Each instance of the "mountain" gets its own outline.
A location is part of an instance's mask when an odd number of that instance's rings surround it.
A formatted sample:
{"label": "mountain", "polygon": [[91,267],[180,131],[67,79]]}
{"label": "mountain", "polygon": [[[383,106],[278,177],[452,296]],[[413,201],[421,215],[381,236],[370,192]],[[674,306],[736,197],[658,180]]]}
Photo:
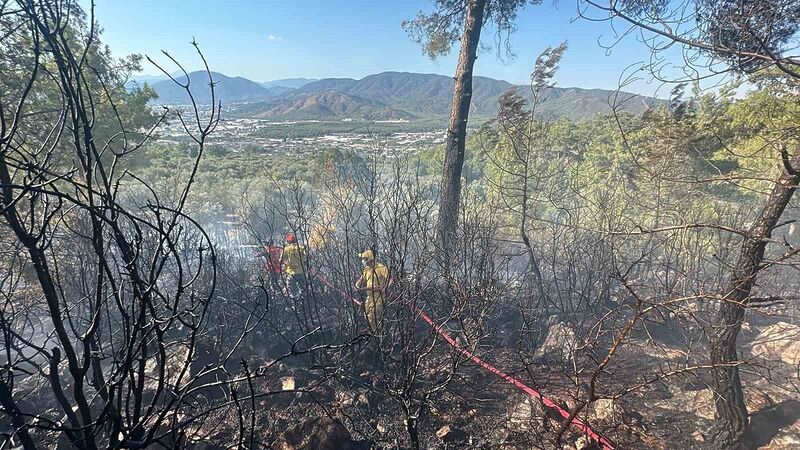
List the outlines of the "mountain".
{"label": "mountain", "polygon": [[282,79],[269,81],[260,83],[263,86],[267,88],[278,87],[292,88],[293,89],[299,88],[309,83],[313,82],[318,81],[317,79],[297,78],[288,78],[286,79]]}
{"label": "mountain", "polygon": [[333,90],[341,92],[348,92],[350,88],[358,82],[357,80],[349,78],[327,78],[310,83],[309,83],[297,89],[291,93],[291,97],[295,97],[323,92],[329,90]]}
{"label": "mountain", "polygon": [[[212,73],[216,86],[217,100],[227,106],[233,105],[232,114],[242,117],[307,119],[352,118],[375,120],[422,118],[446,119],[449,115],[453,89],[453,78],[441,75],[400,72],[384,72],[359,79],[343,78],[329,78],[318,80],[298,78],[272,81],[260,84],[241,77],[229,77],[219,73]],[[609,90],[553,87],[545,92],[537,111],[544,117],[551,118],[565,117],[574,120],[582,120],[598,114],[612,112],[609,104],[615,93]],[[505,81],[476,76],[473,80],[473,89],[471,117],[479,120],[494,117],[497,111],[499,97],[514,85]],[[184,90],[170,80],[161,80],[151,85],[159,96],[155,103],[186,104],[189,100]],[[621,92],[616,99],[625,99],[620,109],[639,115],[649,108],[665,103],[662,100]],[[199,104],[209,104],[211,100],[207,74],[202,71],[189,73],[192,92]],[[529,86],[518,86],[518,92],[530,100],[531,96]],[[186,77],[179,77],[179,81],[184,82]]]}
{"label": "mountain", "polygon": [[283,86],[270,86],[272,87],[267,87],[267,90],[276,97],[282,97],[295,90],[295,88]]}
{"label": "mountain", "polygon": [[[384,72],[357,80],[348,78],[328,78],[308,83],[294,90],[287,92],[280,98],[236,112],[255,117],[279,117],[282,111],[295,112],[297,108],[291,105],[302,104],[308,98],[312,104],[319,101],[318,93],[329,93],[323,102],[333,99],[331,92],[342,94],[337,100],[357,102],[360,108],[327,109],[320,107],[318,116],[312,116],[313,107],[304,109],[308,114],[308,118],[321,119],[339,117],[347,113],[353,118],[365,118],[389,114],[399,117],[398,112],[405,112],[408,117],[420,117],[446,118],[450,111],[453,88],[453,78],[441,75],[398,72]],[[548,118],[565,117],[574,120],[583,120],[596,114],[612,112],[608,100],[613,98],[614,91],[598,89],[564,88],[555,87],[547,90],[538,108],[539,113]],[[479,76],[473,78],[472,117],[479,119],[494,117],[497,113],[499,96],[515,85],[507,82]],[[626,99],[620,106],[623,110],[639,115],[649,108],[663,104],[662,100],[621,92],[617,99]],[[519,93],[530,100],[532,96],[528,86],[518,86]]]}
{"label": "mountain", "polygon": [[[273,98],[278,95],[256,82],[240,77],[229,77],[217,72],[210,72],[215,83],[215,101],[225,104],[244,102],[258,101]],[[156,82],[151,85],[158,95],[158,99],[154,103],[173,104],[189,104],[189,97],[185,90],[170,80]],[[197,104],[211,104],[211,91],[209,85],[208,73],[204,71],[189,72],[190,88]],[[186,77],[182,76],[175,79],[182,83],[186,83]]]}
{"label": "mountain", "polygon": [[393,108],[382,102],[372,99],[367,99],[331,90],[324,91],[272,101],[244,105],[236,111],[241,115],[257,118],[270,118],[277,117],[297,120],[327,118],[360,118],[371,120],[412,119],[414,115],[398,109]]}
{"label": "mountain", "polygon": [[[653,98],[630,93],[599,89],[565,88],[554,87],[546,90],[537,111],[547,118],[567,118],[577,121],[583,120],[598,114],[607,114],[612,112],[612,105],[616,105],[619,110],[639,115],[649,109],[667,104],[666,100]],[[518,91],[530,101],[532,97],[529,86],[519,86]]]}
{"label": "mountain", "polygon": [[[330,89],[365,98],[379,98],[390,106],[405,110],[417,115],[449,115],[453,89],[453,78],[441,75],[395,72],[384,72],[357,80],[347,79],[325,79],[306,85],[289,95],[296,96]],[[484,77],[473,77],[473,111],[491,113],[496,110],[497,100],[502,93],[513,86],[509,83]]]}

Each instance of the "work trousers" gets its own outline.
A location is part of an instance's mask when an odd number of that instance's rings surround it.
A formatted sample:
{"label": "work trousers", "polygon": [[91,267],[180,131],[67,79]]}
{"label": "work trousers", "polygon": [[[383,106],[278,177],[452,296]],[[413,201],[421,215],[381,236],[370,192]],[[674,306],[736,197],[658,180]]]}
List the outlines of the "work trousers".
{"label": "work trousers", "polygon": [[306,281],[304,273],[299,273],[289,274],[287,273],[285,278],[287,293],[291,298],[298,298],[302,295],[305,288]]}
{"label": "work trousers", "polygon": [[382,294],[369,293],[365,302],[364,303],[364,309],[370,331],[373,335],[378,336],[382,335],[383,329],[384,303],[384,299]]}

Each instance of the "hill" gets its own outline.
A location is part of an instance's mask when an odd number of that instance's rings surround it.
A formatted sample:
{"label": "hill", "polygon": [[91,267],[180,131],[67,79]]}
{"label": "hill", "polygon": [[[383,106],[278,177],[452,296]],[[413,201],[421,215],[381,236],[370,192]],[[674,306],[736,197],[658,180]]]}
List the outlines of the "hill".
{"label": "hill", "polygon": [[269,118],[278,117],[282,119],[293,119],[297,120],[327,118],[360,118],[371,120],[412,119],[414,115],[398,109],[393,108],[382,102],[372,99],[367,99],[333,90],[319,92],[271,101],[244,105],[237,111],[241,114],[256,118]]}
{"label": "hill", "polygon": [[[216,84],[215,90],[216,101],[228,104],[263,100],[273,98],[279,95],[255,82],[241,77],[230,77],[213,71],[211,74]],[[172,104],[184,104],[189,103],[189,98],[184,89],[177,85],[172,80],[153,82],[152,87],[159,96],[155,103]],[[211,91],[209,85],[208,74],[204,71],[189,72],[189,80],[193,96],[198,104],[211,104]],[[186,76],[181,76],[177,80],[185,84]]]}
{"label": "hill", "polygon": [[[562,117],[577,121],[583,120],[598,114],[607,114],[612,112],[612,105],[616,105],[619,110],[639,115],[649,109],[668,104],[665,100],[648,97],[630,93],[599,89],[565,88],[553,87],[546,91],[538,110],[544,117],[553,119]],[[517,89],[530,101],[532,97],[529,86],[521,86]],[[494,111],[498,108],[495,104]]]}

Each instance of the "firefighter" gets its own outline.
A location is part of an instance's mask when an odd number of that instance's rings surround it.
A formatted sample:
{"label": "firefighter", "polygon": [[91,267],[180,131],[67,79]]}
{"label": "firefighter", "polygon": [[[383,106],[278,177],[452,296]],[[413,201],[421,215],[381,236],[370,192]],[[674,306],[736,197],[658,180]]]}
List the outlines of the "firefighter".
{"label": "firefighter", "polygon": [[281,264],[283,249],[282,247],[274,245],[273,241],[269,240],[265,249],[267,260],[265,266],[265,270],[269,279],[271,289],[279,289],[280,284],[278,279],[281,275]]}
{"label": "firefighter", "polygon": [[304,264],[306,256],[306,251],[305,246],[298,244],[294,233],[289,233],[286,237],[286,244],[283,249],[281,259],[282,272],[286,275],[285,280],[289,297],[299,297],[302,293],[303,288],[305,285],[305,275]]}
{"label": "firefighter", "polygon": [[386,293],[392,282],[389,276],[389,269],[384,265],[376,261],[375,255],[373,250],[368,249],[359,254],[362,261],[363,269],[362,274],[357,281],[355,287],[358,292],[366,292],[366,299],[363,305],[365,314],[370,330],[373,335],[380,336],[383,330],[383,319]]}

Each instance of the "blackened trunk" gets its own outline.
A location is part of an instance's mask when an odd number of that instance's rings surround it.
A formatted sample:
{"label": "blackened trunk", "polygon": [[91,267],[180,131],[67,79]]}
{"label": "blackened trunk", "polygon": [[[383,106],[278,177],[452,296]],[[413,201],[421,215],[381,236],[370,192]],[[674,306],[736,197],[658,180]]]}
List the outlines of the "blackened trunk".
{"label": "blackened trunk", "polygon": [[420,448],[419,436],[418,432],[417,423],[415,418],[406,418],[406,424],[407,432],[411,441],[411,445],[414,450],[419,450]]}
{"label": "blackened trunk", "polygon": [[449,261],[455,238],[457,227],[461,185],[461,177],[464,160],[467,123],[472,94],[472,78],[483,21],[486,0],[469,0],[463,34],[460,43],[459,59],[455,76],[454,90],[448,129],[444,159],[439,210],[438,236],[443,253],[442,260]]}
{"label": "blackened trunk", "polygon": [[[716,408],[718,417],[718,430],[714,440],[718,448],[734,448],[739,443],[748,423],[748,412],[744,402],[743,391],[738,368],[737,338],[740,331],[747,304],[759,270],[764,258],[766,243],[797,187],[800,177],[794,170],[787,170],[778,181],[772,190],[765,206],[750,228],[731,276],[729,287],[725,294],[714,323],[715,329],[712,337],[710,353],[713,370]],[[791,161],[795,167],[800,167],[800,154]],[[786,165],[791,169],[791,163]]]}
{"label": "blackened trunk", "polygon": [[[16,435],[20,443],[25,450],[34,450],[37,448],[28,432],[28,425],[25,420],[25,416],[19,409],[16,402],[13,397],[11,389],[2,377],[0,377],[0,404],[5,412],[9,416]],[[14,377],[13,372],[8,377]]]}

